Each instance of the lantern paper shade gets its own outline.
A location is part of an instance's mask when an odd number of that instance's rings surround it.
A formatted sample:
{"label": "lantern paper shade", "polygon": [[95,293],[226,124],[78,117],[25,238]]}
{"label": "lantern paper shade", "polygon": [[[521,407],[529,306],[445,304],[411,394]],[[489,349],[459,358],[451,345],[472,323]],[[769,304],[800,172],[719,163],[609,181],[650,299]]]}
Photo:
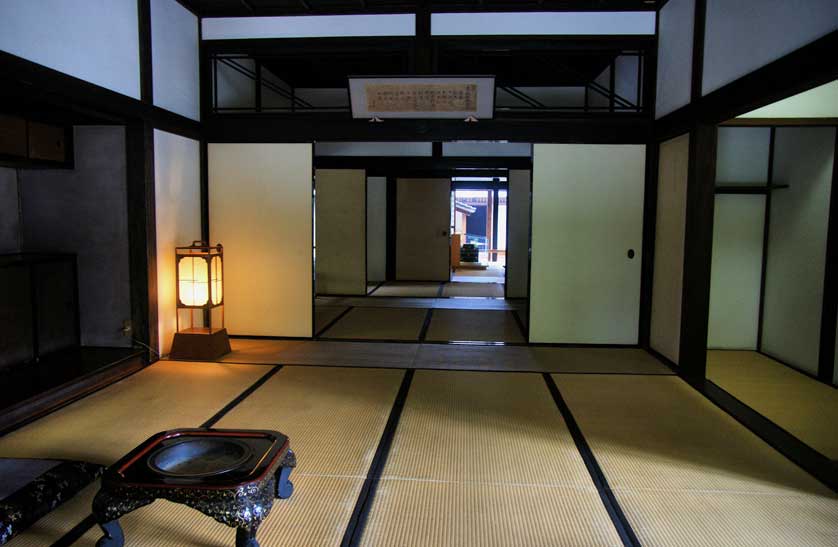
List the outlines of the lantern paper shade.
{"label": "lantern paper shade", "polygon": [[184,257],[179,260],[178,267],[178,276],[180,303],[185,306],[194,307],[202,307],[206,305],[209,299],[209,286],[207,262],[203,257]]}
{"label": "lantern paper shade", "polygon": [[177,308],[200,308],[209,309],[223,304],[223,250],[221,245],[210,246],[198,241],[189,246],[176,248],[177,280]]}

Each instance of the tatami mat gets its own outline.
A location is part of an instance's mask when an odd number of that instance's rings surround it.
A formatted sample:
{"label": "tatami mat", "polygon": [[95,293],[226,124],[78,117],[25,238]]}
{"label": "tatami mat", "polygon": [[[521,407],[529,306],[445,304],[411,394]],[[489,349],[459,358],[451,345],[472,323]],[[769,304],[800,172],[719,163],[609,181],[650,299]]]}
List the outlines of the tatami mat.
{"label": "tatami mat", "polygon": [[571,437],[540,374],[518,374],[420,371],[416,372],[370,514],[363,540],[368,545],[619,545],[618,538]]}
{"label": "tatami mat", "polygon": [[486,297],[503,298],[504,294],[504,285],[500,283],[457,282],[450,282],[445,284],[443,291],[443,297]]}
{"label": "tatami mat", "polygon": [[434,311],[426,339],[430,341],[484,341],[525,342],[524,336],[511,311],[461,310],[438,309]]}
{"label": "tatami mat", "polygon": [[401,370],[312,367],[285,367],[267,382],[232,410],[215,425],[220,428],[249,428],[278,430],[289,436],[292,448],[299,454],[297,473],[365,477],[404,374]]}
{"label": "tatami mat", "polygon": [[[339,545],[363,482],[357,478],[291,475],[296,489],[290,499],[276,500],[269,517],[261,524],[257,538],[263,547],[330,547]],[[127,546],[156,547],[229,547],[235,543],[235,531],[188,507],[161,500],[127,515],[121,519]],[[94,547],[101,533],[96,526],[74,545]]]}
{"label": "tatami mat", "polygon": [[[313,367],[285,367],[233,409],[215,425],[220,428],[249,428],[278,430],[288,435],[298,458],[298,465],[291,477],[296,490],[289,500],[277,500],[270,516],[260,527],[258,538],[263,546],[332,546],[340,543],[384,428],[404,373],[396,370],[344,369]],[[225,546],[233,544],[234,532],[191,509],[161,501],[122,518],[127,543],[147,547]],[[94,545],[100,533],[94,529],[78,545]]]}
{"label": "tatami mat", "polygon": [[370,296],[377,297],[437,297],[439,294],[440,282],[416,282],[394,281],[388,281],[373,292]]}
{"label": "tatami mat", "polygon": [[831,459],[838,460],[838,390],[811,378],[762,354],[752,351],[711,350],[707,352],[707,378],[732,395],[802,441]]}
{"label": "tatami mat", "polygon": [[418,340],[427,311],[419,308],[354,308],[320,336],[324,338],[361,339],[380,340]]}
{"label": "tatami mat", "polygon": [[[138,373],[0,438],[0,453],[5,457],[28,457],[82,460],[104,464],[112,463],[156,432],[181,427],[197,427],[211,417],[269,370],[263,366],[160,361]],[[14,540],[13,546],[49,545],[90,514],[90,504],[98,486],[90,486],[53,512],[47,515]]]}
{"label": "tatami mat", "polygon": [[794,545],[807,546],[836,545],[838,527],[833,527],[832,534],[824,533],[826,522],[838,523],[838,500],[833,493],[761,440],[678,378],[662,376],[596,375],[570,375],[553,376],[642,544],[667,546]]}
{"label": "tatami mat", "polygon": [[155,433],[163,430],[181,427],[196,427],[208,419],[269,370],[262,366],[166,361],[160,361],[138,373],[0,438],[0,453],[5,457],[19,457],[69,459],[105,464],[110,464]]}
{"label": "tatami mat", "polygon": [[319,333],[325,327],[349,308],[345,306],[316,306],[315,309],[314,332]]}

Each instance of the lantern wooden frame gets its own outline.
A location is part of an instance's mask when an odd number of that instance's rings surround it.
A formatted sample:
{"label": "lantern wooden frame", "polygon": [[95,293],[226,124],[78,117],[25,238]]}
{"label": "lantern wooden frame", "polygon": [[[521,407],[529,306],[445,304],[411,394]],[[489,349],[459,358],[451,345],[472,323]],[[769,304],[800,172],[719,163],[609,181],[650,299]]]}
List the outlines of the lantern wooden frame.
{"label": "lantern wooden frame", "polygon": [[[224,306],[223,273],[224,265],[223,248],[221,244],[211,245],[202,241],[193,241],[191,245],[175,247],[176,330],[169,358],[177,360],[214,360],[231,351],[228,334],[224,325]],[[190,327],[181,331],[180,312],[185,309],[190,311]],[[212,310],[221,307],[221,328],[212,328]],[[201,325],[197,327],[194,324],[194,310],[203,310]],[[181,266],[192,267],[191,272],[181,271]],[[181,264],[185,260],[189,260],[189,264]]]}

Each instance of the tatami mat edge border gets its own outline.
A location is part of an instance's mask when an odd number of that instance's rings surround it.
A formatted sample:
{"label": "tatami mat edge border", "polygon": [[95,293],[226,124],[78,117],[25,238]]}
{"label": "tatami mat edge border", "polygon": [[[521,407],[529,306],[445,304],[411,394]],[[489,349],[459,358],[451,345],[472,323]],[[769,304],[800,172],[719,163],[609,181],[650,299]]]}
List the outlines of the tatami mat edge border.
{"label": "tatami mat edge border", "polygon": [[549,373],[543,373],[543,377],[552,396],[562,416],[595,486],[599,494],[603,504],[625,547],[637,547],[641,545],[636,535],[610,487],[606,478],[571,411],[562,397],[558,387]]}

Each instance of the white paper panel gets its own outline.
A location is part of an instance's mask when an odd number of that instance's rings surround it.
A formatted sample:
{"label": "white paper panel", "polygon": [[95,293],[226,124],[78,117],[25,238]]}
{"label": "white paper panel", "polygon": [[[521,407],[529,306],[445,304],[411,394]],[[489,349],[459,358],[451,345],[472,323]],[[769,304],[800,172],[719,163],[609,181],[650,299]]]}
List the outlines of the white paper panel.
{"label": "white paper panel", "polygon": [[210,143],[209,148],[209,206],[211,241],[223,243],[225,252],[224,274],[225,312],[228,331],[232,334],[310,337],[312,330],[312,144],[222,144]]}
{"label": "white paper panel", "polygon": [[158,130],[154,130],[155,208],[156,221],[158,320],[160,353],[164,355],[169,353],[176,328],[176,284],[175,247],[186,245],[201,238],[200,161],[200,142]]}
{"label": "white paper panel", "polygon": [[660,12],[655,117],[659,118],[689,103],[691,94],[691,78],[695,0],[669,0]]}
{"label": "white paper panel", "polygon": [[530,225],[530,184],[531,172],[527,170],[510,170],[508,184],[508,200],[509,206],[508,215],[507,276],[506,296],[510,298],[526,298],[528,294],[529,276],[529,247]]}
{"label": "white paper panel", "polygon": [[717,144],[716,185],[755,184],[767,184],[770,141],[770,128],[764,127],[719,127],[717,132],[718,138]]}
{"label": "white paper panel", "polygon": [[708,348],[756,350],[759,316],[765,208],[765,195],[721,195],[715,197],[715,208],[708,341]]}
{"label": "white paper panel", "polygon": [[[597,145],[535,144],[534,149],[530,323],[530,341],[550,343],[598,343],[637,344],[638,329],[645,153],[645,145]],[[629,248],[636,252],[632,260],[627,255]]]}
{"label": "white paper panel", "polygon": [[686,198],[689,150],[689,134],[661,143],[659,154],[658,195],[656,217],[656,232],[652,300],[650,346],[677,364],[679,360],[685,231]]}
{"label": "white paper panel", "polygon": [[387,190],[387,182],[385,177],[367,177],[367,277],[370,282],[384,281],[386,276],[387,228],[386,224]]}
{"label": "white paper panel", "polygon": [[315,146],[315,156],[432,156],[432,142],[317,142]]}
{"label": "white paper panel", "polygon": [[3,0],[0,4],[0,49],[26,59],[134,98],[140,98],[137,0]]}
{"label": "white paper panel", "polygon": [[462,141],[458,142],[447,142],[443,143],[443,156],[464,157],[530,157],[532,154],[532,144],[526,143],[476,141],[472,142],[468,141]]}
{"label": "white paper panel", "polygon": [[817,373],[819,348],[828,215],[832,177],[835,132],[834,128],[777,128],[776,133],[774,175],[774,183],[791,185],[786,189],[776,190],[772,195],[769,241],[767,259],[762,348],[765,352],[812,373]]}
{"label": "white paper panel", "polygon": [[203,40],[273,38],[357,37],[372,36],[413,36],[415,32],[415,16],[411,14],[397,14],[393,15],[343,15],[262,17],[206,18],[202,20]]}
{"label": "white paper panel", "polygon": [[655,35],[655,11],[635,12],[592,12],[524,12],[502,13],[435,13],[431,15],[432,35],[438,36],[495,35]]}
{"label": "white paper panel", "polygon": [[825,84],[739,116],[739,118],[827,118],[838,117],[838,79],[828,84]]}
{"label": "white paper panel", "polygon": [[315,172],[316,198],[316,291],[318,295],[366,295],[366,174],[364,170],[319,169]]}
{"label": "white paper panel", "polygon": [[707,9],[702,90],[703,94],[707,94],[821,37],[838,28],[838,3],[834,0],[810,0],[800,1],[778,0],[707,0]]}
{"label": "white paper panel", "polygon": [[198,18],[175,0],[151,0],[152,57],[153,69],[153,86],[154,104],[171,111],[195,120],[200,120],[199,65],[198,45],[199,47]]}

